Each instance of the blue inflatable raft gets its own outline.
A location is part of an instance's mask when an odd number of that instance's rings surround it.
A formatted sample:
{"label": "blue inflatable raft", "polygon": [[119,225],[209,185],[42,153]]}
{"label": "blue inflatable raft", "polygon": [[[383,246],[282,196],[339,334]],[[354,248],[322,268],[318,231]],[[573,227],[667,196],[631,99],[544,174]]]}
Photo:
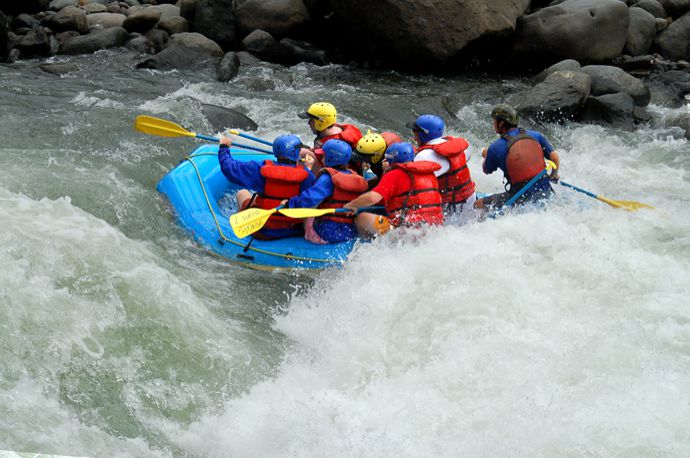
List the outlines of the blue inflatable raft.
{"label": "blue inflatable raft", "polygon": [[[235,194],[240,188],[228,181],[221,172],[217,157],[218,145],[202,145],[161,179],[157,186],[157,190],[167,197],[178,221],[198,242],[211,251],[233,262],[264,270],[285,269],[320,269],[341,264],[353,248],[355,241],[325,245],[318,245],[296,237],[271,241],[257,240],[250,237],[240,239],[235,236],[228,221],[229,216],[236,211]],[[239,160],[251,160],[262,161],[268,159],[276,160],[272,155],[233,150],[233,157]]]}

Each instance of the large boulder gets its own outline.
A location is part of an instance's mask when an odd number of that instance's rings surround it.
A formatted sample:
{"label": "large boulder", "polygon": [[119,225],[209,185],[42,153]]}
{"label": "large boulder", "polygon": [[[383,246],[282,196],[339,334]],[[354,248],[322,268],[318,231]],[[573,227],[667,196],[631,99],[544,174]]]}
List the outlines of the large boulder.
{"label": "large boulder", "polygon": [[243,49],[250,52],[254,55],[266,61],[278,63],[286,62],[284,50],[271,34],[262,30],[255,30],[243,39],[242,44]]}
{"label": "large boulder", "polygon": [[[674,106],[683,106],[686,104],[685,97],[690,94],[690,75],[687,71],[673,70],[652,74],[650,81],[654,89],[655,103],[659,103],[664,104],[668,103]],[[657,102],[658,97],[661,96],[661,100]]]}
{"label": "large boulder", "polygon": [[52,63],[44,63],[39,65],[39,68],[44,72],[52,74],[61,76],[78,70],[78,66],[72,63],[62,62],[54,62]]}
{"label": "large boulder", "polygon": [[238,57],[235,52],[227,52],[221,60],[218,67],[216,76],[218,81],[223,82],[229,81],[237,75],[239,71],[240,66],[240,62]]}
{"label": "large boulder", "polygon": [[591,95],[596,96],[621,92],[629,94],[633,99],[636,106],[645,106],[649,103],[651,98],[649,89],[642,80],[634,77],[618,67],[599,65],[584,66],[581,71],[587,74],[591,77]]}
{"label": "large boulder", "polygon": [[126,30],[121,27],[113,27],[105,29],[96,30],[86,35],[76,36],[65,41],[60,53],[73,55],[78,54],[89,54],[102,49],[123,46],[127,41],[129,36]]}
{"label": "large boulder", "polygon": [[234,17],[232,13],[233,7],[233,0],[197,0],[194,12],[194,29],[215,42],[224,49],[229,49],[234,45],[236,37],[234,23]]}
{"label": "large boulder", "polygon": [[315,46],[308,42],[301,41],[288,38],[282,38],[279,43],[287,57],[288,61],[294,63],[303,62],[307,62],[319,65],[326,65],[328,62],[326,51]]}
{"label": "large boulder", "polygon": [[670,15],[675,18],[679,17],[683,15],[690,10],[690,2],[687,0],[658,0],[664,8],[666,12]]}
{"label": "large boulder", "polygon": [[63,8],[58,12],[48,19],[48,25],[53,31],[58,32],[73,30],[83,34],[88,32],[88,24],[86,12],[78,7],[72,6],[68,6]]}
{"label": "large boulder", "polygon": [[184,18],[180,16],[169,17],[163,18],[159,21],[156,27],[165,31],[169,34],[172,35],[176,33],[182,33],[189,32],[189,25],[188,21]]}
{"label": "large boulder", "polygon": [[141,9],[129,15],[124,21],[123,26],[128,32],[144,33],[153,28],[157,24],[160,19],[162,14],[161,11],[150,8]]}
{"label": "large boulder", "polygon": [[180,16],[180,7],[176,6],[172,4],[161,4],[157,5],[150,6],[147,8],[161,13],[160,18],[161,19],[176,17]]}
{"label": "large boulder", "polygon": [[149,68],[165,70],[188,68],[197,68],[210,62],[216,66],[224,54],[219,45],[206,37],[198,33],[180,33],[171,36],[165,48],[159,53],[136,64],[136,68]]}
{"label": "large boulder", "polygon": [[531,90],[519,93],[509,98],[509,103],[515,106],[519,113],[524,116],[530,117],[536,120],[549,122],[572,118],[582,108],[590,93],[590,76],[584,73],[575,71],[556,71],[546,77],[543,82],[534,86]]}
{"label": "large boulder", "polygon": [[537,84],[543,82],[549,75],[558,71],[569,71],[578,72],[582,69],[580,63],[575,60],[571,59],[567,59],[552,65],[538,74],[534,77],[532,79],[533,84]]}
{"label": "large boulder", "polygon": [[49,56],[54,54],[57,52],[58,46],[57,40],[51,35],[50,35],[42,28],[37,28],[28,31],[25,35],[21,36],[17,43],[15,43],[14,47],[20,50],[23,57],[42,56]]}
{"label": "large boulder", "polygon": [[641,0],[632,6],[643,9],[651,14],[656,18],[666,18],[667,14],[665,10],[661,4],[656,0]]}
{"label": "large boulder", "polygon": [[656,20],[654,16],[648,12],[640,8],[634,7],[629,8],[630,18],[630,24],[627,38],[624,49],[625,53],[632,56],[636,56],[645,55],[649,53],[652,44],[656,36]]}
{"label": "large boulder", "polygon": [[[353,42],[364,47],[366,54],[383,56],[411,67],[423,68],[428,64],[442,64],[456,56],[470,43],[484,36],[507,35],[514,31],[517,18],[523,14],[529,5],[530,0],[432,0],[417,1],[405,0],[378,0],[374,3],[369,0],[329,0],[331,7],[343,23]],[[335,43],[339,38],[334,36],[331,41]]]}
{"label": "large boulder", "polygon": [[664,57],[674,60],[690,59],[690,12],[686,14],[674,21],[664,30],[658,35],[656,41]]}
{"label": "large boulder", "polygon": [[303,0],[240,0],[235,3],[234,13],[236,26],[243,35],[257,29],[265,30],[275,37],[282,37],[301,27],[310,20],[309,14]]}
{"label": "large boulder", "polygon": [[115,27],[122,27],[126,17],[124,14],[120,14],[103,12],[104,13],[96,13],[87,15],[87,24],[90,31],[95,30],[108,28]]}
{"label": "large boulder", "polygon": [[578,117],[579,120],[587,122],[606,123],[616,127],[631,130],[634,123],[634,103],[632,97],[628,94],[620,92],[615,94],[609,94],[598,96],[593,96],[588,98],[582,111]]}
{"label": "large boulder", "polygon": [[48,7],[51,11],[53,11],[57,12],[68,6],[72,6],[76,7],[79,3],[78,0],[51,0]]}
{"label": "large boulder", "polygon": [[241,112],[231,109],[209,104],[202,104],[202,110],[213,130],[218,131],[222,131],[226,129],[230,129],[249,130],[253,131],[257,130],[258,125],[250,118]]}
{"label": "large boulder", "polygon": [[523,16],[518,20],[513,49],[514,53],[524,59],[550,64],[563,59],[572,58],[584,63],[605,61],[620,55],[627,39],[630,17],[627,5],[619,0],[568,0],[557,5],[544,8],[532,14]]}

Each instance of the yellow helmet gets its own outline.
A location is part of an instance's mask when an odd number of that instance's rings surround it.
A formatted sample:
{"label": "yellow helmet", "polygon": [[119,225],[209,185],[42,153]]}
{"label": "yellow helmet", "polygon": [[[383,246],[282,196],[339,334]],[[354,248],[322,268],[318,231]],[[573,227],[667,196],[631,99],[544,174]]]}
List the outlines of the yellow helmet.
{"label": "yellow helmet", "polygon": [[369,131],[357,142],[355,150],[359,154],[354,155],[361,161],[373,164],[377,164],[382,161],[387,147],[386,141],[382,135]]}
{"label": "yellow helmet", "polygon": [[314,125],[315,129],[320,132],[330,127],[336,123],[337,119],[337,112],[335,106],[326,102],[312,103],[305,112],[298,115],[300,118],[307,119],[311,118],[315,120]]}

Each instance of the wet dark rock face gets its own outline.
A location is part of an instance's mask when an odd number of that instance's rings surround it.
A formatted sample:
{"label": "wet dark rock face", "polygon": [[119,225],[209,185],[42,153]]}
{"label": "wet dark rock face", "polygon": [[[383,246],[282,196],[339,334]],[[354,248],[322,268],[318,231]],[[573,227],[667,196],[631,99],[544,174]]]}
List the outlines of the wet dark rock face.
{"label": "wet dark rock face", "polygon": [[[282,65],[343,63],[360,65],[367,68],[394,68],[419,73],[461,73],[467,71],[499,71],[532,78],[533,88],[512,98],[522,115],[546,121],[579,120],[629,126],[648,120],[644,110],[652,98],[674,107],[683,104],[690,84],[690,2],[686,0],[467,0],[376,0],[374,12],[369,0],[25,0],[0,0],[0,60],[11,62],[20,59],[89,53],[113,47],[124,47],[139,55],[135,67],[166,70],[211,67],[218,81],[230,81],[244,67],[264,61]],[[275,88],[275,82],[256,78],[250,84],[259,91]],[[50,65],[43,70],[59,74],[70,70]]]}

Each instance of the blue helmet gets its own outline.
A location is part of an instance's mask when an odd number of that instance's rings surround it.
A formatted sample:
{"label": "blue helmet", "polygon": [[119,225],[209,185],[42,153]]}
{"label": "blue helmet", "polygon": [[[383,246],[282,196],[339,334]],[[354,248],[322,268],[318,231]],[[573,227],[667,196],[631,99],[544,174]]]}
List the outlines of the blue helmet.
{"label": "blue helmet", "polygon": [[391,164],[399,163],[412,162],[415,156],[414,147],[410,143],[404,142],[398,142],[400,143],[395,143],[388,147],[385,153],[385,159]]}
{"label": "blue helmet", "polygon": [[272,147],[274,155],[278,158],[284,158],[296,163],[299,159],[300,155],[300,151],[303,146],[302,142],[298,136],[294,135],[281,135],[274,139]]}
{"label": "blue helmet", "polygon": [[350,161],[352,154],[352,149],[350,145],[344,141],[335,139],[332,139],[325,142],[322,148],[324,152],[324,163],[327,167],[331,167],[341,165],[346,165]]}
{"label": "blue helmet", "polygon": [[406,125],[419,134],[419,139],[422,143],[426,143],[431,140],[439,138],[443,135],[445,128],[445,124],[442,118],[435,115],[426,114],[420,116],[413,122]]}

